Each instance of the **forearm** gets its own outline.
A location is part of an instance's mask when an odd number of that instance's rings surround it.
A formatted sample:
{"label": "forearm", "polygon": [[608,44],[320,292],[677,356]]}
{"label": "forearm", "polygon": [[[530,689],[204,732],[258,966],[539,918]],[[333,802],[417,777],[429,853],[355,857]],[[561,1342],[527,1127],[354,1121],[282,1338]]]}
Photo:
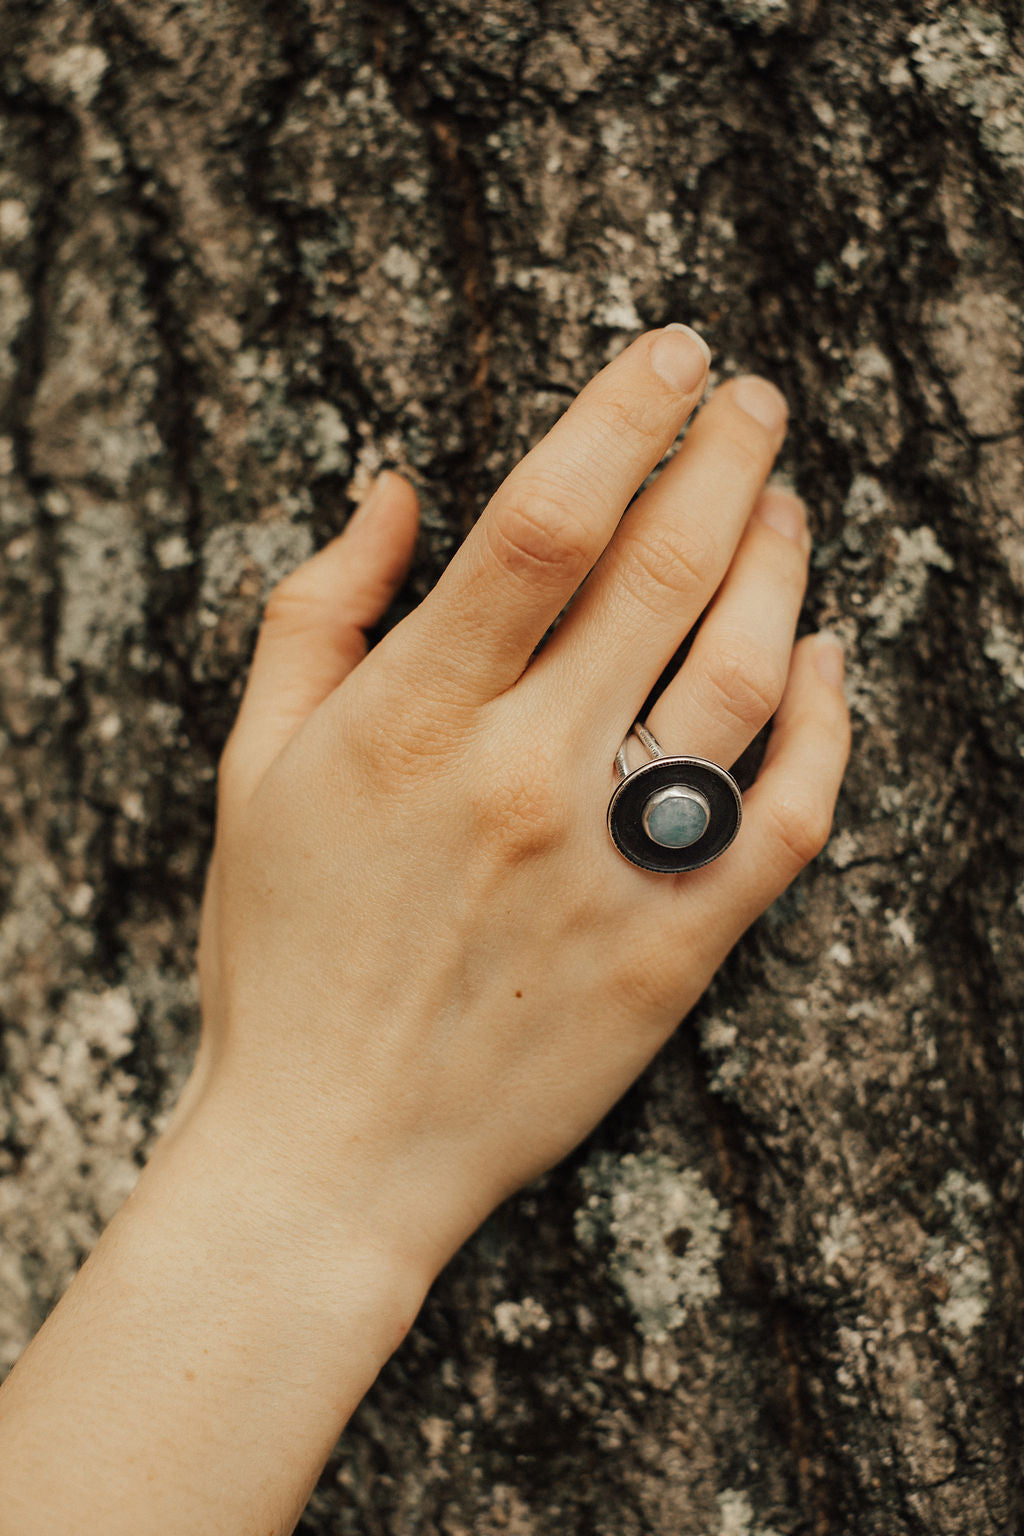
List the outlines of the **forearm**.
{"label": "forearm", "polygon": [[130,1536],[258,1532],[272,1536],[292,1530],[342,1426],[412,1321],[429,1279],[382,1250],[357,1209],[350,1222],[290,1198],[288,1180],[276,1180],[271,1160],[251,1157],[200,1108],[155,1154],[135,1190],[0,1391],[0,1536]]}

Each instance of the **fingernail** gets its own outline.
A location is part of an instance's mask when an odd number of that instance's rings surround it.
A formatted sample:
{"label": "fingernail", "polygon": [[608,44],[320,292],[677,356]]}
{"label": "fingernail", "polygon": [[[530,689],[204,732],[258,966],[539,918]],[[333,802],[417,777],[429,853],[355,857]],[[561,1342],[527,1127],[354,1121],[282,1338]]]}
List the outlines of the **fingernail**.
{"label": "fingernail", "polygon": [[820,676],[831,686],[838,689],[843,685],[845,666],[842,642],[831,631],[823,631],[818,636],[815,653],[815,663]]}
{"label": "fingernail", "polygon": [[677,323],[672,323],[664,328],[654,341],[650,354],[651,364],[657,374],[672,388],[681,393],[690,393],[700,385],[706,375],[711,353],[705,341],[690,327]]}
{"label": "fingernail", "polygon": [[710,347],[701,335],[691,327],[679,322],[671,322],[662,329],[671,332],[681,332],[694,339],[703,351],[705,356],[706,362],[710,365],[712,355]]}
{"label": "fingernail", "polygon": [[787,538],[799,543],[804,541],[807,527],[805,510],[801,501],[792,495],[769,488],[762,495],[756,506],[754,515]]}
{"label": "fingernail", "polygon": [[782,429],[788,419],[788,408],[785,398],[775,386],[759,376],[749,375],[736,380],[733,390],[733,398],[737,406],[766,429],[774,433]]}

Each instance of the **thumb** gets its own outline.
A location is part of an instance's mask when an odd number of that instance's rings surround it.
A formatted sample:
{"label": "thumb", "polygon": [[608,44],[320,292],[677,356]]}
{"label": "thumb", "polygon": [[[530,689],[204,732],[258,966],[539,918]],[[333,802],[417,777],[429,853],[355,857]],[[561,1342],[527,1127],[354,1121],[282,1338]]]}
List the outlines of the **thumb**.
{"label": "thumb", "polygon": [[400,474],[387,470],[379,475],[340,535],[277,583],[267,602],[243,699],[230,740],[232,790],[247,798],[294,731],[362,660],[367,648],[365,633],[384,613],[407,573],[414,547],[418,523],[418,503],[414,487]]}

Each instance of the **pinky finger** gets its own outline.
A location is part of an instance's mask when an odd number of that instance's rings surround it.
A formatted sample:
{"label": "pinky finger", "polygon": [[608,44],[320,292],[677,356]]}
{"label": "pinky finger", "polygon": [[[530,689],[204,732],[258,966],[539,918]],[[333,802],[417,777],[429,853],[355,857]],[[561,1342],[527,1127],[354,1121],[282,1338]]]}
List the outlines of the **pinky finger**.
{"label": "pinky finger", "polygon": [[828,633],[802,639],[794,649],[785,693],[777,712],[763,766],[752,789],[745,796],[741,835],[718,867],[720,883],[714,895],[722,905],[721,920],[737,933],[749,925],[823,849],[829,837],[837,798],[850,749],[850,721],[843,690],[843,655],[839,643]]}

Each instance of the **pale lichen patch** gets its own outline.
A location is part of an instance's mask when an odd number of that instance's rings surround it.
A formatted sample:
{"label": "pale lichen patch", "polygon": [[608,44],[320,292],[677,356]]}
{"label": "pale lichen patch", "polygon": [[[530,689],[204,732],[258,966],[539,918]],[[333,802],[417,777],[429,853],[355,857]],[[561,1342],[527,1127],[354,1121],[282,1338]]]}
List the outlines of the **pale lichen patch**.
{"label": "pale lichen patch", "polygon": [[845,1263],[855,1263],[863,1257],[864,1242],[855,1210],[849,1206],[843,1206],[830,1214],[826,1230],[822,1236],[819,1245],[822,1261],[827,1270]]}
{"label": "pale lichen patch", "polygon": [[843,544],[856,555],[869,547],[872,541],[872,535],[878,524],[890,514],[891,508],[885,489],[877,478],[860,472],[851,481],[843,507]]}
{"label": "pale lichen patch", "polygon": [[437,1458],[443,1454],[449,1439],[453,1426],[447,1421],[434,1414],[421,1421],[419,1429],[427,1448],[428,1454],[431,1458]]}
{"label": "pale lichen patch", "polygon": [[214,530],[203,544],[202,609],[216,622],[226,596],[247,585],[246,576],[254,577],[257,601],[265,601],[273,585],[312,553],[312,537],[309,529],[283,521],[260,523],[230,523]]}
{"label": "pale lichen patch", "polygon": [[18,198],[1,198],[0,203],[0,243],[11,246],[18,245],[31,231],[31,221],[25,203]]}
{"label": "pale lichen patch", "polygon": [[954,564],[952,558],[941,546],[933,530],[923,525],[909,531],[899,528],[894,529],[895,552],[891,567],[882,588],[866,607],[865,614],[876,622],[876,633],[881,639],[894,641],[918,614],[924,601],[931,570],[952,571]]}
{"label": "pale lichen patch", "polygon": [[719,0],[722,9],[730,20],[739,25],[755,27],[765,34],[769,34],[788,23],[792,17],[792,8],[790,0]]}
{"label": "pale lichen patch", "polygon": [[594,318],[596,323],[615,330],[630,331],[641,330],[643,322],[637,311],[630,287],[629,279],[621,274],[609,274],[606,280],[606,298],[595,307]]}
{"label": "pale lichen patch", "polygon": [[351,458],[348,447],[350,436],[349,430],[336,406],[324,399],[314,403],[311,412],[310,430],[306,439],[305,448],[307,457],[313,461],[317,473],[323,475],[334,473],[347,474],[351,465]]}
{"label": "pale lichen patch", "polygon": [[944,1334],[967,1340],[983,1322],[990,1306],[992,1294],[991,1270],[985,1250],[982,1219],[992,1207],[992,1197],[986,1186],[979,1181],[972,1181],[960,1170],[950,1170],[936,1192],[936,1200],[949,1216],[951,1233],[930,1238],[927,1249],[926,1268],[941,1284],[945,1294],[937,1309],[937,1317]]}
{"label": "pale lichen patch", "polygon": [[191,564],[193,558],[191,550],[184,536],[180,534],[171,534],[158,542],[155,550],[158,563],[163,570],[179,569]]}
{"label": "pale lichen patch", "polygon": [[710,1057],[713,1067],[709,1080],[709,1086],[713,1092],[728,1097],[742,1081],[750,1068],[752,1059],[749,1046],[741,1039],[737,1026],[719,1015],[712,1015],[704,1021],[701,1027],[701,1041],[704,1052]]}
{"label": "pale lichen patch", "polygon": [[778,1536],[773,1528],[756,1523],[754,1513],[749,1496],[745,1492],[733,1489],[726,1489],[716,1497],[719,1509],[719,1525],[715,1536]]}
{"label": "pale lichen patch", "polygon": [[386,250],[381,261],[381,270],[385,275],[404,289],[411,290],[419,283],[422,277],[422,264],[412,251],[393,243]]}
{"label": "pale lichen patch", "polygon": [[501,1338],[508,1344],[519,1344],[528,1349],[533,1347],[535,1335],[547,1333],[551,1326],[551,1319],[543,1305],[528,1295],[521,1302],[509,1301],[499,1302],[494,1309],[495,1327]]}
{"label": "pale lichen patch", "polygon": [[660,1340],[681,1326],[690,1311],[704,1306],[721,1294],[716,1265],[722,1253],[721,1235],[731,1224],[696,1169],[681,1167],[660,1153],[628,1154],[621,1159],[602,1151],[580,1173],[588,1197],[576,1213],[576,1239],[588,1248],[604,1235],[612,1240],[609,1270],[626,1297],[640,1333],[648,1340]]}
{"label": "pale lichen patch", "polygon": [[50,84],[63,94],[67,94],[81,106],[88,106],[94,98],[109,64],[107,56],[100,48],[86,44],[74,44],[51,60],[47,73]]}
{"label": "pale lichen patch", "polygon": [[1004,295],[990,290],[984,282],[963,285],[952,298],[935,301],[930,312],[929,340],[969,429],[979,437],[1016,431],[1017,425],[1016,399],[1024,351],[1020,340],[1024,322],[1020,309]]}
{"label": "pale lichen patch", "polygon": [[60,530],[63,595],[58,643],[58,661],[63,672],[77,665],[98,671],[106,667],[127,635],[143,622],[145,585],[138,534],[133,516],[125,505],[112,501],[97,501],[83,495],[74,517],[66,520]]}
{"label": "pale lichen patch", "polygon": [[1014,692],[1024,692],[1024,639],[997,619],[992,624],[982,644],[984,655],[998,667],[1005,681],[1007,694]]}
{"label": "pale lichen patch", "polygon": [[1000,16],[970,4],[945,6],[941,18],[918,26],[909,33],[915,65],[926,88],[936,96],[949,98],[975,119],[982,144],[1008,169],[1024,173],[1024,66],[1013,49]]}

